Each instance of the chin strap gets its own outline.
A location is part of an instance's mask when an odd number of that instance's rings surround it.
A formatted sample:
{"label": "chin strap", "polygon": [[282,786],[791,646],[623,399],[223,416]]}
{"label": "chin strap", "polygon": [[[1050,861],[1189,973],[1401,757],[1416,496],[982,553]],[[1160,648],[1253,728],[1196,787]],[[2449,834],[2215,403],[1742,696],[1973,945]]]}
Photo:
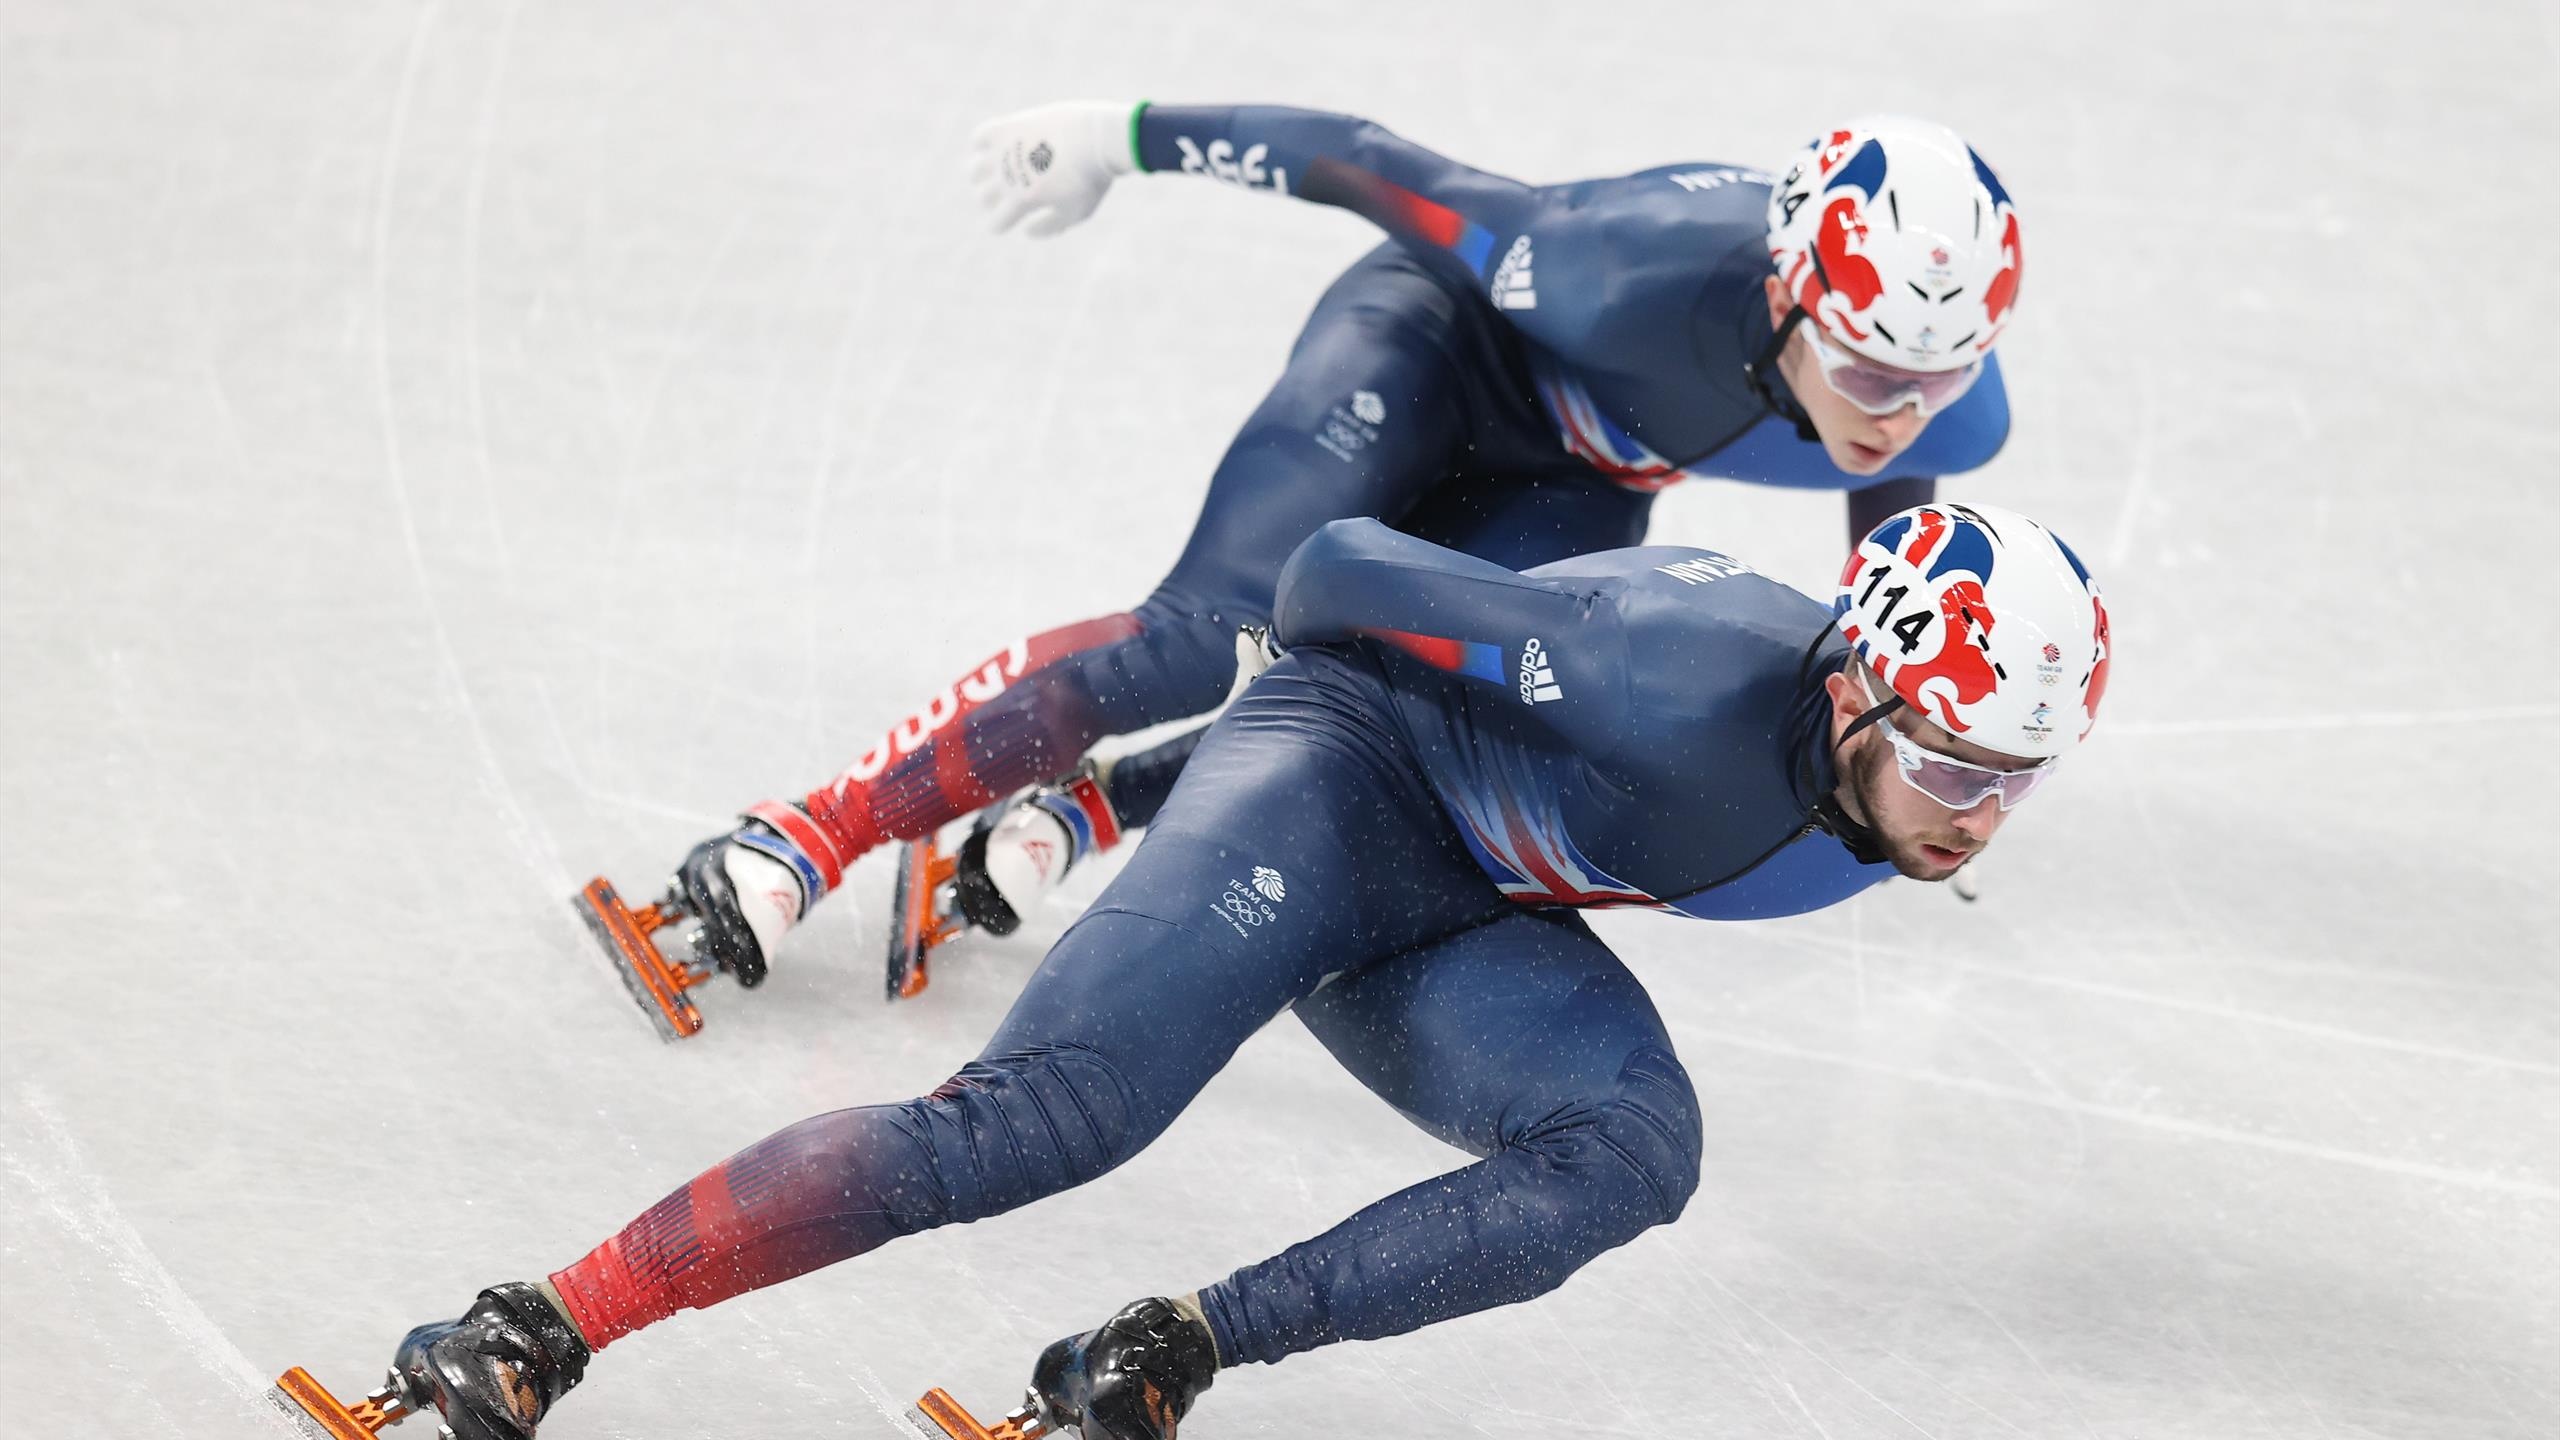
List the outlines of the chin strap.
{"label": "chin strap", "polygon": [[1793,308],[1752,361],[1745,364],[1746,377],[1765,405],[1774,413],[1792,423],[1799,438],[1807,443],[1820,443],[1820,438],[1809,415],[1776,376],[1778,360],[1795,329],[1807,318],[1807,313],[1799,306]]}
{"label": "chin strap", "polygon": [[[1809,818],[1814,825],[1838,839],[1861,864],[1876,864],[1886,859],[1880,834],[1871,826],[1852,817],[1839,800],[1837,784],[1814,802]],[[1846,784],[1846,771],[1838,763],[1839,750],[1858,734],[1904,704],[1899,695],[1873,706],[1852,722],[1832,748],[1835,773],[1841,776],[1840,784]]]}
{"label": "chin strap", "polygon": [[1826,795],[1814,807],[1810,818],[1814,825],[1839,840],[1860,864],[1876,864],[1886,859],[1880,835],[1872,828],[1850,817],[1834,795]]}

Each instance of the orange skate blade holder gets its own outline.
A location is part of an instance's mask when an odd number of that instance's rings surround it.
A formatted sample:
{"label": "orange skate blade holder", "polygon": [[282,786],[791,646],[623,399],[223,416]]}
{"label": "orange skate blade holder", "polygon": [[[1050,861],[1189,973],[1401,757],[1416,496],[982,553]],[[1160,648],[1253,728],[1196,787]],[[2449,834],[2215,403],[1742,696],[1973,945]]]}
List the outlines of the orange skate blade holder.
{"label": "orange skate blade holder", "polygon": [[914,998],[930,985],[929,953],[965,929],[966,921],[954,915],[936,916],[933,899],[957,872],[957,858],[942,851],[935,836],[930,833],[910,843],[901,853],[896,885],[890,992],[893,999]]}
{"label": "orange skate blade holder", "polygon": [[275,1382],[274,1393],[280,1406],[307,1422],[306,1431],[331,1440],[371,1440],[380,1430],[414,1413],[386,1388],[377,1390],[352,1406],[338,1400],[301,1366],[287,1369]]}
{"label": "orange skate blade holder", "polygon": [[992,1427],[979,1422],[946,1391],[938,1387],[928,1391],[907,1413],[929,1440],[1033,1440],[1051,1433],[1028,1407],[1013,1412]]}
{"label": "orange skate blade holder", "polygon": [[675,1041],[698,1033],[704,1023],[698,1009],[685,993],[709,974],[670,963],[650,937],[678,918],[656,902],[635,911],[627,907],[607,878],[597,877],[587,884],[576,899],[577,910],[615,962],[623,982],[665,1040]]}

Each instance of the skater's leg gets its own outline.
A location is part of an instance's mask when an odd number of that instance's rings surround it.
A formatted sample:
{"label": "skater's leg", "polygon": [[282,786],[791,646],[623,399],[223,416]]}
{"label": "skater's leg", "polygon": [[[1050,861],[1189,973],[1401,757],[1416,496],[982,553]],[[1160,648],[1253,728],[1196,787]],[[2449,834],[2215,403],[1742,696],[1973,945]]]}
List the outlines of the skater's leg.
{"label": "skater's leg", "polygon": [[1212,709],[1224,698],[1233,675],[1235,627],[1267,619],[1278,572],[1297,542],[1330,520],[1359,515],[1398,516],[1443,475],[1467,440],[1467,402],[1457,366],[1474,352],[1453,333],[1476,323],[1467,304],[1391,249],[1354,266],[1323,297],[1297,341],[1283,375],[1240,432],[1216,470],[1184,553],[1160,586],[1134,610],[1035,635],[984,661],[892,730],[841,774],[797,803],[765,802],[747,813],[785,835],[810,858],[802,876],[813,900],[836,884],[845,865],[886,839],[917,837],[1020,788],[1062,774],[1098,739]]}
{"label": "skater's leg", "polygon": [[1116,845],[1126,832],[1150,826],[1209,727],[1207,721],[1144,750],[1108,760],[1090,759],[1073,774],[1020,793],[1003,809],[986,813],[957,851],[952,892],[953,908],[972,926],[998,936],[1014,933],[1034,902],[1057,889],[1085,858]]}
{"label": "skater's leg", "polygon": [[1697,1100],[1658,1015],[1636,980],[1575,915],[1520,911],[1495,923],[1352,974],[1297,1006],[1308,1028],[1369,1087],[1429,1131],[1484,1159],[1377,1203],[1332,1230],[1201,1292],[1199,1299],[1225,1362],[1266,1361],[1337,1340],[1377,1338],[1548,1292],[1597,1255],[1677,1216],[1697,1184],[1702,1140]]}
{"label": "skater's leg", "polygon": [[1206,733],[1206,726],[1174,736],[1146,749],[1112,760],[1101,782],[1118,825],[1130,829],[1139,829],[1150,825],[1171,794],[1173,786]]}
{"label": "skater's leg", "polygon": [[[1217,723],[1145,843],[1096,904],[1051,950],[982,1054],[937,1092],[908,1102],[834,1112],[793,1125],[706,1172],[552,1280],[588,1343],[599,1348],[637,1327],[832,1263],[908,1233],[987,1217],[1097,1177],[1151,1142],[1252,1032],[1332,973],[1462,929],[1506,908],[1449,828],[1418,773],[1375,714],[1375,677],[1324,655],[1283,661]],[[1345,852],[1342,836],[1356,836],[1397,859],[1391,868]]]}

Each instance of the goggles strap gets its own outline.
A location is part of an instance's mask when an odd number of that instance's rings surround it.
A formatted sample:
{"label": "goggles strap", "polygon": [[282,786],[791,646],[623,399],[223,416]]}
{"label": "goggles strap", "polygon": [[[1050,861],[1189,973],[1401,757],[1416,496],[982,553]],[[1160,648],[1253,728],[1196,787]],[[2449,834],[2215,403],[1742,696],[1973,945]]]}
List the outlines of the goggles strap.
{"label": "goggles strap", "polygon": [[1809,414],[1793,396],[1777,373],[1778,360],[1795,329],[1809,317],[1801,306],[1794,306],[1756,356],[1744,366],[1747,380],[1769,410],[1792,424],[1799,438],[1809,443],[1819,443],[1820,439]]}

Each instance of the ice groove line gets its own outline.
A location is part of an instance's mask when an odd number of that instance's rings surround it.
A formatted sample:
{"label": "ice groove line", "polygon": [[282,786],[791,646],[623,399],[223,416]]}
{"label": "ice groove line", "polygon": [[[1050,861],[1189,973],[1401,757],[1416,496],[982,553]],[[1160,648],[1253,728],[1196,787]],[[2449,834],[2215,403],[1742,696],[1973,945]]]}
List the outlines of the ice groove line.
{"label": "ice groove line", "polygon": [[2246,717],[2218,720],[2131,722],[2105,729],[2104,734],[2134,738],[2157,738],[2309,730],[2388,729],[2560,718],[2560,704],[2542,703],[2429,710],[2365,711],[2289,716]]}
{"label": "ice groove line", "polygon": [[1870,1061],[1737,1034],[1713,1031],[1692,1033],[1698,1040],[1754,1052],[1924,1084],[2010,1103],[2023,1104],[2200,1139],[2204,1139],[2462,1188],[2544,1201],[2560,1201],[2560,1187],[2478,1171],[2466,1171],[2204,1123],[2061,1096],[2047,1095],[1986,1081]]}
{"label": "ice groove line", "polygon": [[1954,968],[2021,984],[2043,986],[2153,1006],[2391,1052],[2479,1067],[2509,1070],[2529,1074],[2560,1077],[2560,1064],[2532,1061],[2371,1034],[2317,1022],[2298,1020],[2214,1003],[2148,993],[2133,988],[2058,976],[2041,976],[1989,966],[1960,962]]}
{"label": "ice groove line", "polygon": [[[1910,947],[1869,945],[1873,953],[1910,964],[1931,966],[2019,985],[2056,989],[2289,1032],[2351,1045],[2484,1068],[2560,1078],[2560,1065],[2388,1036],[2135,988],[2056,975],[2043,975],[1980,962],[1956,960]],[[1826,942],[1773,935],[1772,939],[1791,948],[1832,959],[1834,952]],[[2365,973],[2352,978],[2379,983],[2405,983],[2412,978]],[[2497,993],[2547,999],[2543,991],[2499,988]],[[2432,977],[2419,977],[2413,983],[2442,984]]]}
{"label": "ice groove line", "polygon": [[906,1417],[907,1406],[897,1401],[876,1372],[859,1361],[849,1359],[845,1361],[857,1386],[875,1409],[892,1424],[895,1433],[923,1440],[921,1434]]}
{"label": "ice groove line", "polygon": [[50,1095],[38,1084],[21,1085],[15,1097],[41,1152],[20,1153],[0,1145],[0,1162],[69,1235],[102,1256],[110,1273],[136,1293],[143,1307],[178,1337],[181,1349],[230,1390],[260,1422],[259,1434],[299,1438],[295,1425],[263,1402],[268,1379],[188,1295],[118,1208],[100,1180],[82,1158],[69,1126]]}
{"label": "ice groove line", "polygon": [[482,226],[490,153],[494,145],[496,113],[509,66],[522,5],[520,0],[510,0],[495,43],[495,54],[483,87],[465,199],[462,265],[464,298],[461,319],[465,337],[463,353],[472,440],[477,467],[480,497],[502,572],[512,573],[515,567],[496,499],[496,485],[489,433],[480,323]]}
{"label": "ice groove line", "polygon": [[448,688],[460,703],[510,840],[547,890],[567,890],[568,874],[547,834],[526,811],[505,772],[463,671],[428,574],[407,479],[391,376],[389,278],[392,215],[409,120],[428,43],[440,5],[421,6],[411,35],[382,153],[371,239],[374,324],[374,386],[381,419],[386,478],[397,510],[406,557],[425,609]]}
{"label": "ice groove line", "polygon": [[2136,524],[2151,481],[2156,405],[2150,373],[2147,368],[2137,371],[2133,410],[2135,432],[2130,445],[2120,507],[2106,553],[2106,563],[2111,567],[2123,564],[2130,553]]}

